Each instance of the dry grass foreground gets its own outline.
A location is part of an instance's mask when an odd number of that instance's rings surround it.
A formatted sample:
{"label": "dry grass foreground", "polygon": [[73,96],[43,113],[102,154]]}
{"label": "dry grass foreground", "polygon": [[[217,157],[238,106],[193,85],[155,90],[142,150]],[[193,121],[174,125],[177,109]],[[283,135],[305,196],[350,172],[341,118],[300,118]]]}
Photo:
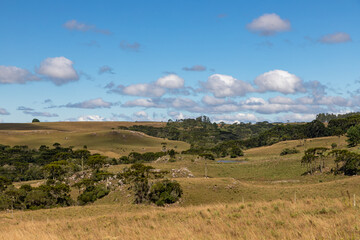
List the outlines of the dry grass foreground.
{"label": "dry grass foreground", "polygon": [[303,200],[295,202],[280,200],[267,202],[221,204],[181,207],[177,206],[165,208],[161,208],[150,206],[122,205],[103,205],[80,207],[61,208],[26,212],[0,213],[0,238],[5,240],[12,239],[32,240],[53,239],[168,239],[301,239],[360,239],[360,221],[359,217],[360,209],[351,205],[348,199],[323,199],[319,198]]}

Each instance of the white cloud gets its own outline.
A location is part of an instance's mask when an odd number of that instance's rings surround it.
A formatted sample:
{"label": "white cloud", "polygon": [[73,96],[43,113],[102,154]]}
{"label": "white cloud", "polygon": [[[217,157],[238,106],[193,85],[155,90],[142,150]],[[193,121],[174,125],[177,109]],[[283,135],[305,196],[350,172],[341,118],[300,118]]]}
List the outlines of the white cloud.
{"label": "white cloud", "polygon": [[148,84],[144,83],[146,84],[135,84],[127,86],[122,88],[121,93],[128,95],[138,96],[151,97],[159,97],[163,96],[166,92],[164,88],[159,87],[152,84]]}
{"label": "white cloud", "polygon": [[344,106],[348,106],[352,103],[346,99],[340,96],[324,96],[317,100],[317,104],[324,105],[331,105]]}
{"label": "white cloud", "polygon": [[180,77],[175,74],[171,74],[167,75],[158,79],[155,84],[160,87],[171,89],[173,89],[182,88],[184,85],[184,79]]}
{"label": "white cloud", "polygon": [[306,90],[303,85],[303,83],[301,79],[295,75],[283,70],[273,70],[260,75],[254,80],[255,84],[259,87],[258,91],[263,92],[269,91],[273,91],[280,92],[286,94],[291,94],[299,92],[305,92]]}
{"label": "white cloud", "polygon": [[214,106],[214,107],[210,109],[212,113],[213,112],[217,113],[224,112],[234,112],[239,110],[239,106],[238,106],[234,104],[224,104],[222,105]]}
{"label": "white cloud", "polygon": [[294,104],[294,101],[290,98],[281,96],[278,96],[271,98],[269,100],[268,99],[269,103],[274,104],[285,104],[290,105]]}
{"label": "white cloud", "polygon": [[239,122],[257,122],[258,120],[258,119],[254,114],[246,113],[238,113],[234,115],[218,115],[213,117],[213,119],[217,122],[226,122],[230,123]]}
{"label": "white cloud", "polygon": [[293,122],[309,122],[315,119],[316,118],[316,114],[300,114],[296,113],[294,114],[288,114],[278,117],[277,120],[281,122],[288,122],[286,121]]}
{"label": "white cloud", "polygon": [[105,121],[105,118],[102,117],[98,115],[84,115],[86,116],[82,116],[77,119],[79,121]]}
{"label": "white cloud", "polygon": [[0,115],[10,115],[10,114],[6,109],[2,108],[0,108]]}
{"label": "white cloud", "polygon": [[114,103],[107,102],[105,101],[101,98],[95,98],[97,99],[93,99],[77,103],[71,104],[73,103],[69,103],[65,105],[64,106],[64,107],[73,108],[83,108],[87,109],[104,108],[109,108],[114,105],[112,104]]}
{"label": "white cloud", "polygon": [[41,62],[40,66],[37,70],[37,73],[43,75],[47,77],[51,80],[57,85],[61,85],[69,82],[78,80],[80,78],[79,77],[76,71],[73,67],[73,62],[65,57],[61,56],[61,57],[48,58]]}
{"label": "white cloud", "polygon": [[185,119],[186,117],[182,112],[178,112],[172,111],[173,112],[168,112],[168,114],[171,118],[176,119]]}
{"label": "white cloud", "polygon": [[206,95],[202,98],[202,102],[207,105],[221,105],[225,103],[226,101],[225,99],[221,98],[217,98],[210,96]]}
{"label": "white cloud", "polygon": [[124,107],[155,107],[158,105],[151,99],[135,99],[137,100],[129,101],[123,104]]}
{"label": "white cloud", "polygon": [[197,103],[190,99],[186,98],[177,98],[173,100],[171,105],[173,106],[171,107],[178,108],[192,108],[196,106],[197,104]]}
{"label": "white cloud", "polygon": [[149,120],[149,118],[148,114],[144,111],[139,111],[133,114],[135,118],[135,119],[140,120]]}
{"label": "white cloud", "polygon": [[323,43],[332,44],[347,42],[353,41],[352,40],[350,36],[350,35],[344,32],[338,32],[336,33],[325,35],[322,37],[321,37],[319,41]]}
{"label": "white cloud", "polygon": [[3,84],[12,84],[16,83],[19,84],[23,84],[29,81],[37,81],[41,79],[39,78],[28,71],[14,66],[0,66],[0,83]]}
{"label": "white cloud", "polygon": [[243,104],[248,105],[262,105],[266,104],[266,101],[264,99],[255,97],[252,97],[250,98],[246,100],[245,100]]}
{"label": "white cloud", "polygon": [[255,91],[251,85],[252,84],[250,84],[240,80],[238,80],[231,76],[227,75],[217,74],[213,74],[208,78],[207,82],[203,83],[203,86],[209,91],[213,93],[215,97],[220,97],[220,98],[224,97],[237,96],[244,96],[246,93]]}
{"label": "white cloud", "polygon": [[70,30],[74,30],[84,32],[91,31],[107,35],[111,34],[111,32],[107,30],[98,28],[94,25],[91,25],[79,22],[78,21],[73,19],[68,21],[63,25],[66,29]]}
{"label": "white cloud", "polygon": [[270,13],[272,14],[265,14],[255,19],[249,24],[248,23],[247,27],[250,31],[258,33],[263,36],[266,36],[273,35],[279,32],[289,31],[291,29],[291,25],[289,21],[281,19],[280,16],[274,13]]}
{"label": "white cloud", "polygon": [[296,103],[297,102],[301,104],[308,105],[314,104],[314,99],[307,96],[303,97],[296,99]]}

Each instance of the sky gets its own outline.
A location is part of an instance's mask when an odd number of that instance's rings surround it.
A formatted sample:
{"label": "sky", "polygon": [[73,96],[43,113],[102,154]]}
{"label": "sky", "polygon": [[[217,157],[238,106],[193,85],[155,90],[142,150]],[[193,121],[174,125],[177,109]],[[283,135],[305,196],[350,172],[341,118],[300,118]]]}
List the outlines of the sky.
{"label": "sky", "polygon": [[196,117],[204,115],[217,122],[256,122],[260,121],[281,122],[293,121],[300,122],[313,120],[318,113],[343,113],[360,111],[360,0],[297,1],[293,0],[263,1],[202,0],[104,1],[88,1],[0,0],[0,122],[31,122],[34,117],[42,121],[163,121]]}

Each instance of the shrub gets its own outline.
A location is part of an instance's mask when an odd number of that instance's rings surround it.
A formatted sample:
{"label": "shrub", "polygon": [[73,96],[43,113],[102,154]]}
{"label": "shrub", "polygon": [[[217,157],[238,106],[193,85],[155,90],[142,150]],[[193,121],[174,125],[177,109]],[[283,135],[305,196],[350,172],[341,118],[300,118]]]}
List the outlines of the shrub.
{"label": "shrub", "polygon": [[280,154],[281,156],[291,154],[295,154],[300,152],[300,151],[294,148],[290,149],[291,148],[285,148],[285,150],[284,148]]}
{"label": "shrub", "polygon": [[179,200],[182,194],[182,190],[180,185],[178,182],[174,181],[167,180],[163,180],[157,182],[152,185],[150,189],[149,196],[150,201],[154,203],[159,206],[163,206],[166,204],[170,204],[174,203]]}
{"label": "shrub", "polygon": [[110,192],[106,188],[100,185],[95,186],[91,185],[92,186],[87,186],[84,192],[78,196],[78,201],[80,205],[84,205],[90,202],[95,202],[96,200],[101,198],[107,195]]}
{"label": "shrub", "polygon": [[199,156],[204,158],[208,160],[215,160],[215,159],[214,155],[213,155],[209,153],[201,153],[203,154],[199,154]]}

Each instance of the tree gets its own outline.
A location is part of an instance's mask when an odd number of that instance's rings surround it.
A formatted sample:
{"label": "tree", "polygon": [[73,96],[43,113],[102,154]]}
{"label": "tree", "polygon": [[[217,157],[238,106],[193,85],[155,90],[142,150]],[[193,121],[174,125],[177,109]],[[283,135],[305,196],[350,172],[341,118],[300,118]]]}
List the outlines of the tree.
{"label": "tree", "polygon": [[87,161],[87,165],[92,169],[97,172],[102,168],[105,163],[105,161],[106,157],[98,154],[94,154],[96,155],[89,156]]}
{"label": "tree", "polygon": [[348,146],[351,147],[353,147],[359,144],[360,142],[360,125],[356,125],[351,127],[350,127],[347,132],[346,135],[348,138],[346,141],[348,142]]}
{"label": "tree", "polygon": [[4,191],[7,187],[8,186],[12,184],[11,180],[8,179],[4,177],[0,176],[0,192]]}
{"label": "tree", "polygon": [[32,123],[39,122],[40,122],[40,120],[36,118],[35,117],[32,121]]}
{"label": "tree", "polygon": [[168,151],[170,157],[172,160],[175,156],[176,152],[175,153],[174,149],[172,149]]}

